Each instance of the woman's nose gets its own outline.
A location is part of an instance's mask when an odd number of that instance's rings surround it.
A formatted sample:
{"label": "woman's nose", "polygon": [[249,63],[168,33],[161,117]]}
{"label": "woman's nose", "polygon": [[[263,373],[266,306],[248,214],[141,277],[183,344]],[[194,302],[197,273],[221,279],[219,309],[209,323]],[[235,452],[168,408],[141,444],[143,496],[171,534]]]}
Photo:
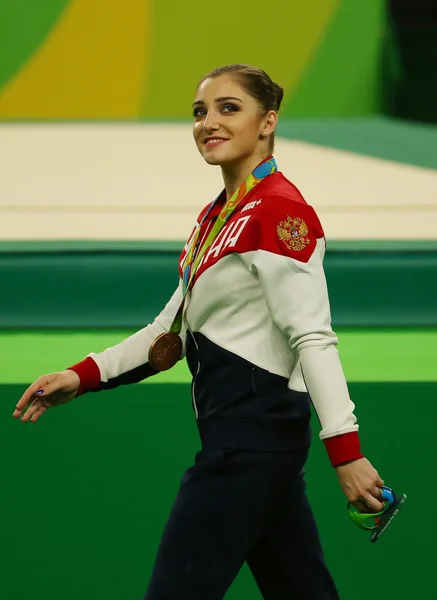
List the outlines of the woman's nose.
{"label": "woman's nose", "polygon": [[219,129],[218,115],[214,112],[209,112],[205,117],[203,124],[204,130],[210,131],[214,131],[218,129]]}

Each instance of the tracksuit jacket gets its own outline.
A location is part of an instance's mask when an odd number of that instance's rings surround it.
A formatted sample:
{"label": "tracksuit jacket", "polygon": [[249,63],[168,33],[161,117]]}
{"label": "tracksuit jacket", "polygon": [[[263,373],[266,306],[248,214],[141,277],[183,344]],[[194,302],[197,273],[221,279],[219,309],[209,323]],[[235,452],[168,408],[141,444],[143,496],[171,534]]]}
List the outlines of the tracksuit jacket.
{"label": "tracksuit jacket", "polygon": [[[315,408],[321,427],[320,434],[333,466],[362,457],[358,434],[358,426],[337,350],[337,338],[332,329],[328,293],[323,266],[325,247],[324,232],[314,209],[307,204],[297,188],[278,171],[264,179],[244,197],[203,257],[185,302],[182,331],[183,353],[193,377],[192,384],[193,406],[201,439],[204,445],[272,451],[289,451],[309,443],[310,400]],[[98,354],[92,353],[81,362],[71,367],[80,377],[80,394],[140,381],[156,373],[148,363],[149,347],[156,337],[169,329],[182,300],[182,265],[195,233],[208,209],[209,204],[201,213],[180,257],[179,266],[179,285],[165,307],[153,322],[122,342]],[[200,238],[205,240],[226,199],[224,190],[201,227]]]}

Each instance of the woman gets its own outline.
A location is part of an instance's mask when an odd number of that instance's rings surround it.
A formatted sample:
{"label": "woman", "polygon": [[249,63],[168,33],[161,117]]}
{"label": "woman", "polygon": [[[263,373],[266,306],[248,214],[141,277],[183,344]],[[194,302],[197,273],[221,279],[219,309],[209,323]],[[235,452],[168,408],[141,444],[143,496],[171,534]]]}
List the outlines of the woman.
{"label": "woman", "polygon": [[246,560],[265,599],[331,600],[339,597],[325,564],[314,520],[305,495],[303,472],[310,444],[310,397],[322,425],[320,434],[347,498],[361,509],[380,511],[382,479],[361,453],[355,416],[336,349],[337,339],[331,328],[329,303],[322,263],[325,245],[323,230],[316,215],[297,190],[278,170],[272,154],[277,117],[284,91],[261,70],[244,65],[230,65],[215,70],[200,81],[193,106],[195,142],[206,163],[221,166],[225,190],[203,210],[180,258],[180,285],[156,321],[118,345],[88,357],[63,372],[43,376],[30,386],[18,403],[14,416],[35,423],[48,408],[83,394],[141,380],[171,366],[185,355],[193,377],[192,396],[202,447],[183,479],[163,535],[146,596],[146,600],[220,600]]}

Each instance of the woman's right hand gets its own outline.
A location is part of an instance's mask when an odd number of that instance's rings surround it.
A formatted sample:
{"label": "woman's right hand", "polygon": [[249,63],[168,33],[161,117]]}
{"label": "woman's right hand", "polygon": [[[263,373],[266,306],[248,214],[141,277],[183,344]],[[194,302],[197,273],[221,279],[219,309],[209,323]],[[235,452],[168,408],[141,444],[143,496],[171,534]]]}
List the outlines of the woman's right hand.
{"label": "woman's right hand", "polygon": [[28,421],[35,422],[45,413],[47,409],[57,405],[65,403],[75,398],[79,390],[80,384],[79,376],[73,370],[66,370],[45,375],[37,379],[24,393],[19,401],[13,414],[13,417],[20,418],[23,423]]}

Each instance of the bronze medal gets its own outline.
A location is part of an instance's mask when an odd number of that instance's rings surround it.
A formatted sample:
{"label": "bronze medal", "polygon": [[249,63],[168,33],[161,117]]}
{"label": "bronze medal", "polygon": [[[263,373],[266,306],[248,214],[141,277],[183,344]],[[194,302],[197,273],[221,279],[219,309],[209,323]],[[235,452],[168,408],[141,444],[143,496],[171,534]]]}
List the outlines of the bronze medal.
{"label": "bronze medal", "polygon": [[182,353],[182,341],[179,335],[173,332],[167,332],[158,336],[153,342],[150,347],[148,357],[149,363],[154,370],[159,371],[165,371],[171,368],[180,360]]}
{"label": "bronze medal", "polygon": [[[211,204],[202,219],[184,260],[184,273],[188,270],[188,278],[184,280],[182,300],[170,329],[174,331],[163,333],[154,340],[149,348],[148,361],[151,367],[157,372],[169,370],[181,359],[183,346],[181,338],[176,331],[181,332],[182,326],[182,319],[186,296],[194,283],[194,278],[198,268],[205,254],[242,200],[261,180],[277,171],[276,160],[271,156],[268,160],[264,161],[253,171],[224,204],[220,214],[216,217],[212,226],[205,240],[203,241],[201,235],[201,228],[220,196]],[[278,234],[283,235],[288,239],[291,235],[287,228],[281,225],[282,229]],[[301,237],[305,235],[304,230],[306,224],[298,222]]]}

